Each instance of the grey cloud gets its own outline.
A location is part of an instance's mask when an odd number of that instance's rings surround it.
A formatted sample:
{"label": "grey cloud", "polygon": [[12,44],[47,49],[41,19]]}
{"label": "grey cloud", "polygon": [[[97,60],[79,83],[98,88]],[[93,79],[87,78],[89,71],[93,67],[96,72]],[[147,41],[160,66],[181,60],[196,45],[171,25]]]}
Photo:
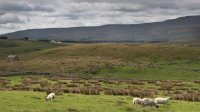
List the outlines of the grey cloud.
{"label": "grey cloud", "polygon": [[[0,29],[9,29],[8,31],[13,28],[13,31],[20,29],[40,28],[57,27],[69,27],[89,25],[92,26],[96,25],[111,24],[134,24],[150,22],[163,21],[167,19],[171,19],[176,18],[181,16],[196,15],[200,14],[200,1],[198,0],[137,0],[0,0]],[[14,16],[7,17],[9,14]],[[6,30],[0,30],[1,31],[6,32]],[[18,24],[22,22],[24,24]]]}
{"label": "grey cloud", "polygon": [[0,16],[6,14],[4,12],[0,12]]}
{"label": "grey cloud", "polygon": [[1,16],[0,17],[0,24],[14,23],[23,23],[24,21],[20,19],[17,15],[10,14],[6,14]]}
{"label": "grey cloud", "polygon": [[16,25],[8,23],[9,24],[0,24],[0,27],[6,29],[10,29],[10,30],[14,29],[18,29],[19,27]]}
{"label": "grey cloud", "polygon": [[[190,1],[186,0],[73,0],[73,2],[78,3],[86,2],[87,3],[108,3],[112,5],[113,4],[117,4],[115,3],[122,4],[130,4],[132,5],[139,4],[144,7],[143,8],[143,9],[147,9],[145,10],[158,8],[161,9],[182,9],[182,8],[190,10],[194,10],[199,9],[200,3],[200,1],[196,0],[188,0]],[[122,9],[122,11],[135,11],[133,10],[128,8],[125,10],[126,9]],[[119,7],[121,6],[120,4]]]}
{"label": "grey cloud", "polygon": [[45,11],[50,12],[54,11],[54,10],[53,6],[48,5],[46,6],[42,6],[34,4],[30,4],[25,2],[12,2],[8,1],[10,2],[5,2],[0,4],[0,11],[17,11],[15,12],[20,11]]}
{"label": "grey cloud", "polygon": [[52,6],[41,6],[37,5],[32,7],[32,11],[42,11],[51,12],[55,11],[54,7]]}
{"label": "grey cloud", "polygon": [[30,11],[31,9],[30,5],[29,7],[28,4],[20,3],[13,3],[9,2],[7,3],[1,3],[0,6],[0,10],[5,11],[28,11],[26,10]]}

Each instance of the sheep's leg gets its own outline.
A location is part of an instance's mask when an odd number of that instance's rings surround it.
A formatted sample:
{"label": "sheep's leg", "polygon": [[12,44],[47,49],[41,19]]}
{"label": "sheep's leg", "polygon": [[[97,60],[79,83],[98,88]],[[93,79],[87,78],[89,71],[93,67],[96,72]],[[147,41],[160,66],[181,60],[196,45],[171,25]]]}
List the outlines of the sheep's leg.
{"label": "sheep's leg", "polygon": [[146,107],[144,106],[146,105],[142,104],[142,108]]}

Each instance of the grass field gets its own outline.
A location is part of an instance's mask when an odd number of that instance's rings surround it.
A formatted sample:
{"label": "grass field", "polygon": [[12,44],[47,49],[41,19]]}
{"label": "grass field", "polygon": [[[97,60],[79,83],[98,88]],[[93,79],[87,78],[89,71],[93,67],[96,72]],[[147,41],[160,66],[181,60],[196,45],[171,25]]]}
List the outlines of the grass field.
{"label": "grass field", "polygon": [[117,96],[99,95],[101,96],[93,95],[85,95],[69,94],[65,94],[62,96],[57,96],[53,102],[46,102],[44,98],[46,94],[40,92],[14,91],[0,91],[0,111],[3,112],[113,112],[165,112],[199,112],[200,110],[199,106],[200,104],[199,102],[193,102],[177,101],[173,101],[172,99],[168,105],[164,106],[160,106],[160,108],[159,109],[148,107],[143,108],[132,104],[132,97],[122,96]]}
{"label": "grass field", "polygon": [[[112,111],[117,112],[168,112],[199,112],[200,110],[199,106],[200,102],[199,94],[200,88],[200,81],[167,81],[162,80],[158,81],[140,80],[113,80],[95,79],[91,79],[69,78],[65,76],[46,76],[32,75],[30,76],[21,76],[1,77],[0,90],[0,111],[3,112],[103,112],[108,112]],[[132,102],[133,97],[150,98],[154,98],[160,96],[166,97],[169,96],[171,97],[170,102],[166,105],[160,105],[159,110],[154,107],[147,107],[143,108],[138,105],[133,105]],[[56,98],[53,102],[49,102],[45,101],[46,92],[56,92]]]}

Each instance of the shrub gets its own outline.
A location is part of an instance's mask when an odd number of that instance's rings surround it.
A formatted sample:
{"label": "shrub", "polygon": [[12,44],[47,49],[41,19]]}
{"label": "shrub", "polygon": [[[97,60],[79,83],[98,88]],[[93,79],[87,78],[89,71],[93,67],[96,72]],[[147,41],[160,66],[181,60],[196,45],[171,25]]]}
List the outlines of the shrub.
{"label": "shrub", "polygon": [[200,84],[200,80],[195,80],[194,83]]}
{"label": "shrub", "polygon": [[85,82],[86,81],[79,80],[75,79],[77,80],[72,80],[71,83],[84,84]]}
{"label": "shrub", "polygon": [[134,85],[144,85],[145,83],[139,80],[136,80],[129,82]]}
{"label": "shrub", "polygon": [[79,85],[77,84],[66,84],[66,87],[79,87]]}
{"label": "shrub", "polygon": [[8,39],[8,37],[6,36],[0,36],[0,39]]}
{"label": "shrub", "polygon": [[84,86],[88,87],[93,85],[86,83],[85,82]]}
{"label": "shrub", "polygon": [[192,101],[193,102],[200,101],[200,96],[199,98],[200,94],[199,94],[185,93],[184,94],[180,94],[176,95],[173,96],[173,99],[178,100]]}
{"label": "shrub", "polygon": [[158,90],[171,90],[172,88],[173,87],[171,82],[161,82],[161,86],[160,84],[161,88]]}
{"label": "shrub", "polygon": [[152,84],[156,84],[156,80],[147,80],[147,83]]}

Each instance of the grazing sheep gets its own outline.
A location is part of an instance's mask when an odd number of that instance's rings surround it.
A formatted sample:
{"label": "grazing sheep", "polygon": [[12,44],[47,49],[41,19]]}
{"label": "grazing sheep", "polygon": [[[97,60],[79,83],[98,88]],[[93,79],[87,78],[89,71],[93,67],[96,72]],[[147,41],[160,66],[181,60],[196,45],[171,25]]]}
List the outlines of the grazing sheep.
{"label": "grazing sheep", "polygon": [[155,100],[154,100],[156,104],[167,104],[170,98],[171,97],[163,98],[157,97],[159,98],[155,98]]}
{"label": "grazing sheep", "polygon": [[134,98],[133,100],[133,104],[137,104],[141,105],[142,103],[142,99],[140,98]]}
{"label": "grazing sheep", "polygon": [[52,103],[52,99],[55,97],[55,93],[51,93],[46,97],[46,101],[51,100]]}
{"label": "grazing sheep", "polygon": [[159,107],[155,102],[154,100],[146,98],[143,98],[142,101],[142,105],[143,107],[148,106],[152,106],[150,107],[155,106],[156,108],[160,108]]}
{"label": "grazing sheep", "polygon": [[150,107],[156,106],[154,107],[159,108],[159,105],[154,102],[156,101],[152,100],[148,100],[150,101],[144,106],[152,106]]}
{"label": "grazing sheep", "polygon": [[149,99],[147,98],[143,98],[142,101],[142,105],[145,105],[149,103]]}

